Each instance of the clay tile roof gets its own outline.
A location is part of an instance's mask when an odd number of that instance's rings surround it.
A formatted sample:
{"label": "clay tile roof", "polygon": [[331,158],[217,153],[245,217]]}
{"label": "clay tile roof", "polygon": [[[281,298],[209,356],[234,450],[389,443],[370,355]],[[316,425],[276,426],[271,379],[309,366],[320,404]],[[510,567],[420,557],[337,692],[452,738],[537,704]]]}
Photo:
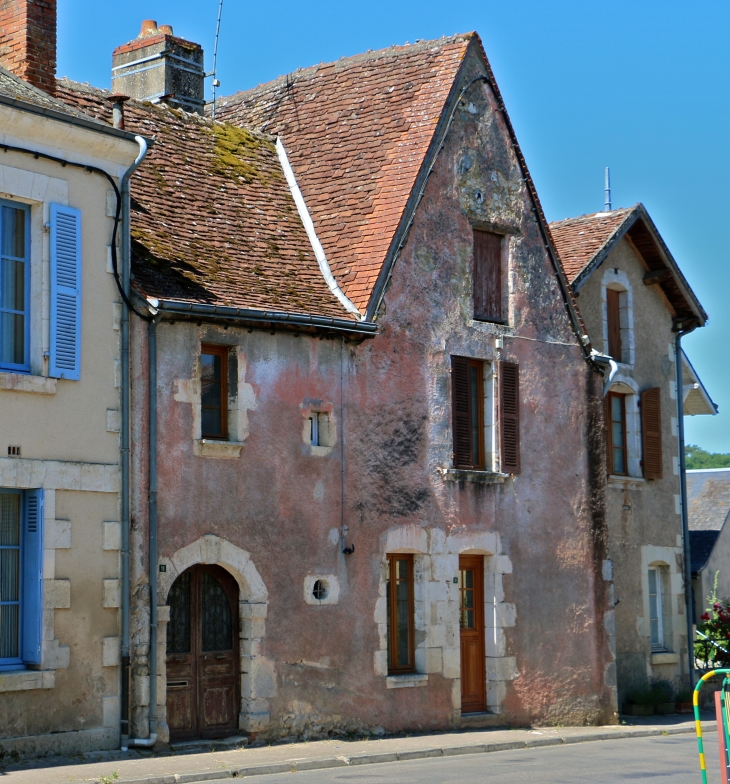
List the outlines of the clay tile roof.
{"label": "clay tile roof", "polygon": [[365,310],[450,93],[475,33],[471,33],[362,54],[298,71],[254,89],[221,99],[217,105],[217,118],[281,136],[318,235],[338,284],[361,311]]}
{"label": "clay tile roof", "polygon": [[689,520],[689,527],[693,530],[712,530],[719,531],[730,516],[730,468],[718,469],[690,470],[686,471]]}
{"label": "clay tile roof", "polygon": [[[86,114],[39,89],[0,66],[0,95],[8,99],[20,101],[38,108],[55,112],[79,120],[83,120],[91,123],[91,118]],[[103,125],[99,124],[99,129],[104,129]]]}
{"label": "clay tile roof", "polygon": [[[158,105],[128,101],[125,106],[125,129],[154,139],[154,145],[132,180],[132,269],[135,285],[144,295],[166,300],[352,319],[326,285],[286,183],[272,137]],[[58,81],[58,97],[102,121],[111,121],[111,108],[105,91],[65,80]]]}
{"label": "clay tile roof", "polygon": [[572,282],[603,247],[635,209],[634,207],[613,210],[609,212],[600,212],[550,223],[550,230],[568,279]]}

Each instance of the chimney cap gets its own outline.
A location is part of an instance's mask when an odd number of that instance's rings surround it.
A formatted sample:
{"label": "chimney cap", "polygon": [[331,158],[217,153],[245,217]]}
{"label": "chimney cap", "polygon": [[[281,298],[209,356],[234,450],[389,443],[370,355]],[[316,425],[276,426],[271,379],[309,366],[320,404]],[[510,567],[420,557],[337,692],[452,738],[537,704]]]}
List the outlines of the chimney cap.
{"label": "chimney cap", "polygon": [[104,99],[112,103],[121,103],[130,100],[130,96],[120,93],[111,93]]}
{"label": "chimney cap", "polygon": [[144,38],[152,36],[158,33],[157,21],[149,19],[147,20],[143,20],[138,38]]}
{"label": "chimney cap", "polygon": [[158,32],[159,33],[172,36],[173,34],[173,29],[171,25],[160,25],[157,30]]}

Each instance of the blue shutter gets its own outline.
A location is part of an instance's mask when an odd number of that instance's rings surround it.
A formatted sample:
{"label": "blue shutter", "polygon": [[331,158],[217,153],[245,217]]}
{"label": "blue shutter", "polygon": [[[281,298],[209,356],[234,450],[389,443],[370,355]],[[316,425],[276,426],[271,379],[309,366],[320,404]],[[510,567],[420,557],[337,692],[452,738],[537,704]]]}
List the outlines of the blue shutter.
{"label": "blue shutter", "polygon": [[22,601],[21,605],[22,631],[22,657],[25,664],[41,664],[43,599],[43,578],[42,574],[43,562],[43,490],[28,490],[25,494],[25,510],[23,532]]}
{"label": "blue shutter", "polygon": [[79,210],[55,204],[50,204],[51,285],[51,325],[50,376],[75,380],[80,379],[81,343],[81,215]]}

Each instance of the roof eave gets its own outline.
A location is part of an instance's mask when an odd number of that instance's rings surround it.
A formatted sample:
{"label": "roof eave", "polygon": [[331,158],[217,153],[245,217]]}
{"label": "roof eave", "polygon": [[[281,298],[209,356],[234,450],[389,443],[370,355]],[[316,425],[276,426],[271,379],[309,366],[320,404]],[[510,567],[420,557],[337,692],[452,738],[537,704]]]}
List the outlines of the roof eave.
{"label": "roof eave", "polygon": [[302,313],[244,308],[198,303],[188,303],[179,301],[147,298],[147,304],[164,317],[172,317],[248,325],[302,329],[308,328],[317,331],[365,337],[371,337],[378,333],[378,326],[373,322]]}
{"label": "roof eave", "polygon": [[90,118],[88,120],[61,111],[39,106],[19,99],[0,95],[0,105],[4,105],[51,119],[96,132],[102,133],[135,143],[136,134],[106,125]]}

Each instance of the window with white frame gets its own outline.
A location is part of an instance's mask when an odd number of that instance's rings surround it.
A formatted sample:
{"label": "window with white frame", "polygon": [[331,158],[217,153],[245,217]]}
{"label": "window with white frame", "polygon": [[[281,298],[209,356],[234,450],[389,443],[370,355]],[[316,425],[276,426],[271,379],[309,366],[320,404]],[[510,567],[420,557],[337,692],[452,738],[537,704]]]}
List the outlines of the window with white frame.
{"label": "window with white frame", "polygon": [[41,660],[42,600],[42,584],[43,498],[41,490],[28,490],[0,489],[0,670],[19,669],[29,664],[39,664]]}
{"label": "window with white frame", "polygon": [[648,590],[649,606],[650,640],[652,651],[662,651],[667,650],[667,642],[670,635],[668,611],[669,607],[668,602],[668,567],[661,565],[655,565],[648,568]]}

